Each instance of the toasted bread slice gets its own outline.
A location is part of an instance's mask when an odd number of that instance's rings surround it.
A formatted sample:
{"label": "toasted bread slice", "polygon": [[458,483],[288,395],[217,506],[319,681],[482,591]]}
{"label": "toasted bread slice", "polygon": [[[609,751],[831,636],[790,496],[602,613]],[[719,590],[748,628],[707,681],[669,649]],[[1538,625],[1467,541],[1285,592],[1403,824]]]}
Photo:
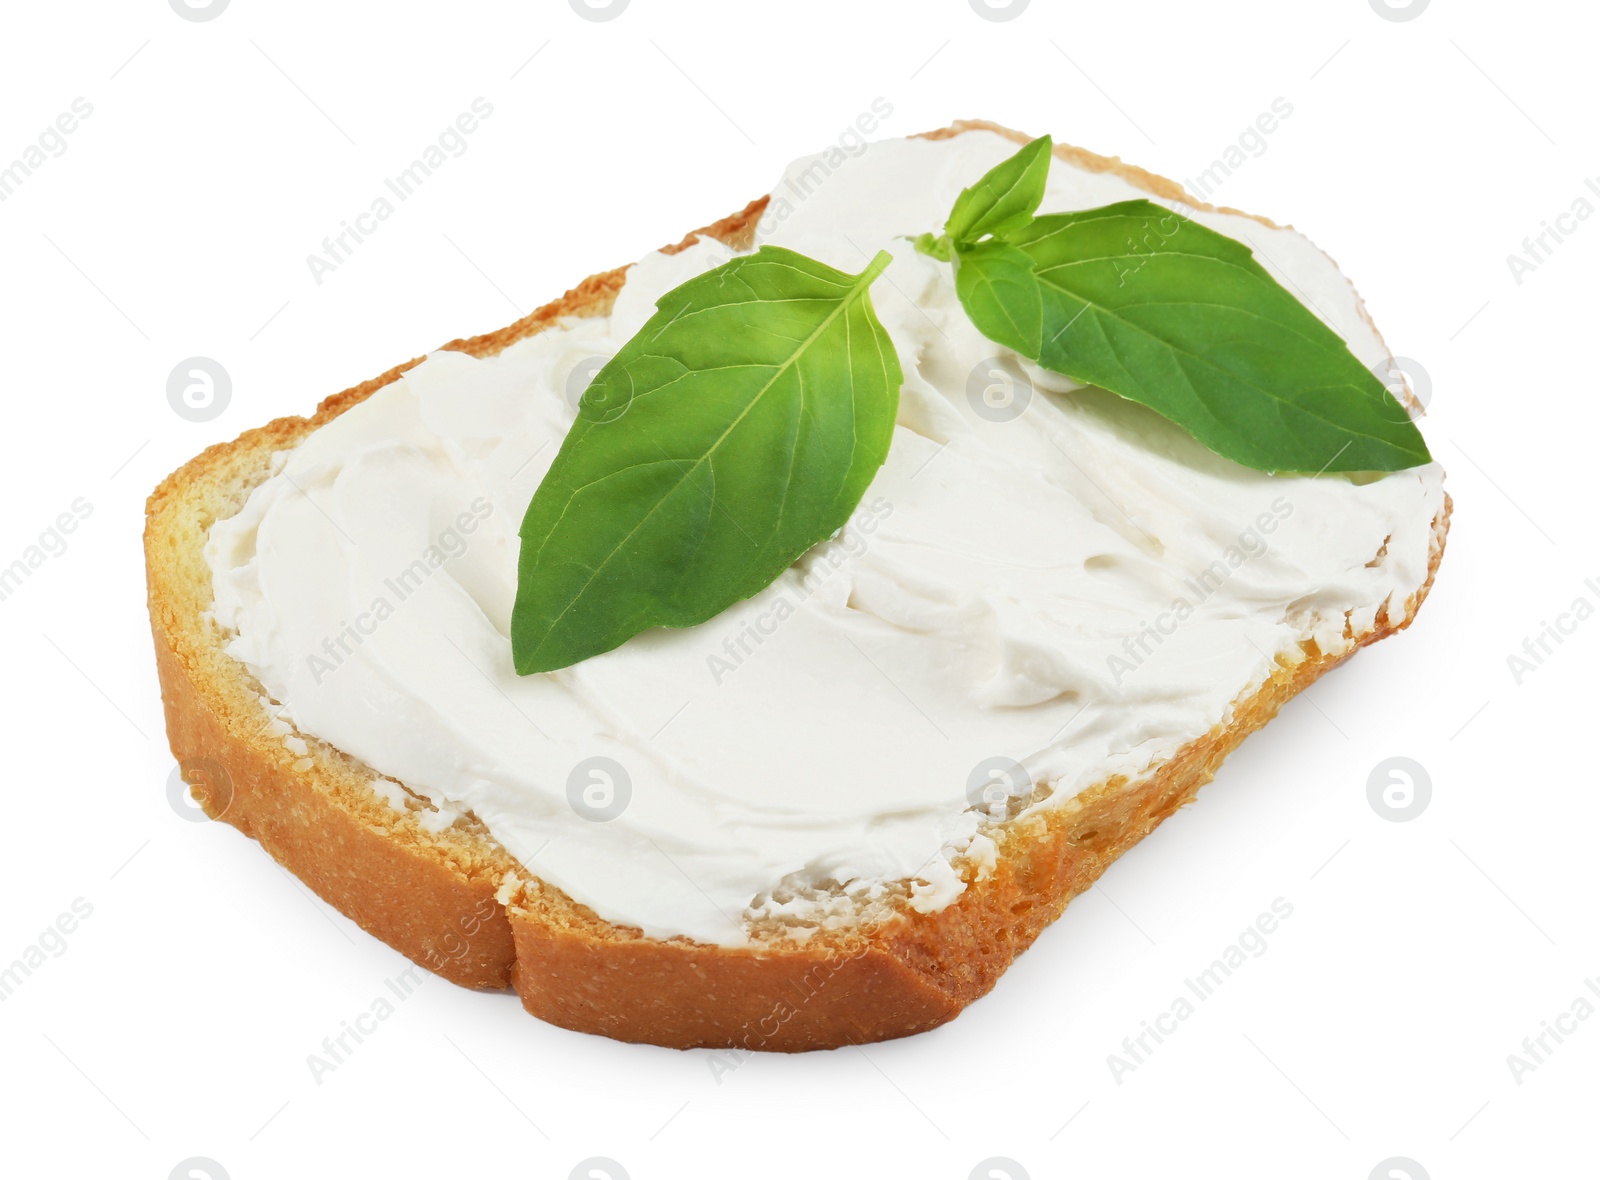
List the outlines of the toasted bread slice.
{"label": "toasted bread slice", "polygon": [[[749,946],[731,948],[652,938],[606,921],[530,874],[470,814],[447,825],[432,805],[394,789],[399,808],[374,791],[375,771],[312,735],[294,735],[246,668],[223,651],[229,637],[211,616],[213,586],[204,551],[212,523],[238,512],[250,490],[269,476],[270,459],[419,363],[420,357],[324,401],[311,418],[283,418],[199,455],[165,480],[148,500],[146,536],[149,605],[170,743],[204,811],[239,828],[337,909],[411,959],[466,987],[515,988],[532,1014],[564,1027],[672,1047],[710,1046],[792,1051],[888,1039],[938,1026],[990,989],[1012,960],[1120,855],[1196,794],[1231,750],[1300,691],[1355,650],[1409,624],[1429,588],[1444,546],[1450,500],[1433,523],[1428,575],[1396,623],[1381,610],[1369,631],[1345,635],[1355,646],[1330,654],[1309,643],[1233,707],[1230,718],[1134,783],[1115,777],[1062,803],[996,825],[996,865],[939,912],[921,913],[892,899],[843,928],[818,930],[808,941],[755,937]],[[444,346],[478,356],[493,354],[567,316],[606,315],[623,283],[625,268],[592,276],[560,299],[499,331]],[[1167,181],[1114,159],[1059,145],[1055,155],[1081,169],[1112,173],[1156,195],[1210,210]],[[708,234],[738,249],[751,244],[766,198],[685,238],[673,252]],[[943,138],[982,128],[1026,143],[1027,137],[984,122],[962,122],[927,136]]]}

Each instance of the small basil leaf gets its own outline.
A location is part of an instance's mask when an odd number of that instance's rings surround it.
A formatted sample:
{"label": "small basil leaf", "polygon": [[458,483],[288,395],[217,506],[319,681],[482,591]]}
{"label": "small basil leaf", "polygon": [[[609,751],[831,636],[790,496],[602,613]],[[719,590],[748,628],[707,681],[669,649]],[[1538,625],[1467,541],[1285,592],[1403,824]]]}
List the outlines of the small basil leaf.
{"label": "small basil leaf", "polygon": [[1404,409],[1340,338],[1265,270],[1246,246],[1145,200],[1134,200],[1082,212],[1042,216],[1007,238],[1032,258],[1045,312],[1040,365],[1149,406],[1180,425],[1216,452],[1254,469],[1297,472],[1398,470],[1432,461],[1422,436]]}
{"label": "small basil leaf", "polygon": [[955,282],[957,294],[968,317],[985,336],[1032,359],[1040,354],[1043,317],[1043,300],[1030,255],[1015,247],[999,241],[957,249],[955,261]]}
{"label": "small basil leaf", "polygon": [[915,249],[920,253],[928,255],[940,261],[950,261],[952,256],[952,241],[946,236],[935,237],[931,232],[925,232],[911,239]]}
{"label": "small basil leaf", "polygon": [[957,199],[945,227],[945,234],[958,245],[976,242],[985,235],[1001,236],[1012,230],[1026,225],[1043,198],[1051,154],[1052,139],[1046,135],[1033,141],[984,175],[976,184],[962,192]]}
{"label": "small basil leaf", "polygon": [[867,289],[891,258],[881,251],[861,275],[850,276],[792,251],[769,246],[696,277],[663,296],[649,322],[598,372],[580,402],[578,417],[529,506],[521,527],[518,588],[511,623],[514,663],[519,674],[554,670],[603,652],[652,627],[697,625],[767,586],[805,551],[842,528],[889,452],[902,376],[893,343],[873,312]]}

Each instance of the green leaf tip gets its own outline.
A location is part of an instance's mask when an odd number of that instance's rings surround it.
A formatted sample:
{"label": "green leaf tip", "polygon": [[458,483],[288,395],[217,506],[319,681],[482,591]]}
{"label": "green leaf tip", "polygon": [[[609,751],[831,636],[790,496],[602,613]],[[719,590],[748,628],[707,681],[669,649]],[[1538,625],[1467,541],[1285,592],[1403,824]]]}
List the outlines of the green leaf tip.
{"label": "green leaf tip", "polygon": [[941,261],[950,261],[952,257],[952,243],[948,236],[936,236],[930,232],[925,232],[912,239],[914,247],[918,252],[929,256]]}
{"label": "green leaf tip", "polygon": [[945,227],[945,233],[958,249],[988,236],[998,237],[1027,224],[1043,199],[1053,144],[1049,135],[1034,140],[992,169],[958,196]]}

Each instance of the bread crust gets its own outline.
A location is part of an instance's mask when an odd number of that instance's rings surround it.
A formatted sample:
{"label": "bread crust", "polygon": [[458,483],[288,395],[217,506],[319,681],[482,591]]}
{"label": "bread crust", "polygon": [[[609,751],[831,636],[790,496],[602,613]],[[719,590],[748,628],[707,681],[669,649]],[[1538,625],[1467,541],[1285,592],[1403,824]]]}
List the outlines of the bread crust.
{"label": "bread crust", "polygon": [[[169,741],[203,810],[248,834],[328,903],[414,961],[468,988],[516,988],[528,1012],[566,1028],[666,1046],[796,1051],[889,1039],[936,1027],[988,991],[1017,955],[1116,859],[1208,783],[1227,753],[1311,682],[1362,647],[1409,625],[1430,588],[1444,548],[1450,500],[1434,522],[1428,576],[1397,623],[1384,614],[1344,652],[1324,653],[1310,645],[1234,705],[1230,718],[1135,784],[1116,777],[1065,802],[996,827],[996,866],[939,912],[923,914],[891,902],[847,930],[818,932],[809,939],[725,949],[683,939],[657,940],[603,920],[527,872],[471,818],[433,832],[421,800],[398,811],[371,789],[375,771],[306,734],[304,755],[288,747],[257,682],[222,649],[227,637],[211,617],[212,586],[203,551],[210,524],[238,509],[247,491],[268,476],[270,458],[421,362],[420,356],[322,402],[311,418],[285,418],[208,449],[162,482],[148,500],[145,537],[149,605]],[[478,356],[491,355],[567,316],[606,314],[623,282],[626,266],[590,277],[560,298],[503,329],[443,346]],[[1086,150],[1058,144],[1055,156],[1086,170],[1111,172],[1155,195],[1211,211],[1169,180]],[[705,234],[737,247],[749,246],[767,199],[763,197],[668,249],[676,252]],[[935,140],[982,128],[1024,143],[1029,137],[991,123],[965,120],[926,135]]]}

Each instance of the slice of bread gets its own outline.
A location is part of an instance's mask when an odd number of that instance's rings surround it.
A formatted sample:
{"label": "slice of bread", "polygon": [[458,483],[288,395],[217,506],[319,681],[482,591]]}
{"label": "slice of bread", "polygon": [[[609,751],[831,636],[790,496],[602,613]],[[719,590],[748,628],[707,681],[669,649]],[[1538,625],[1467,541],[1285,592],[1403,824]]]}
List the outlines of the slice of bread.
{"label": "slice of bread", "polygon": [[[419,358],[324,401],[311,418],[283,418],[200,454],[157,487],[147,506],[148,597],[170,744],[205,812],[239,827],[330,904],[410,958],[462,986],[517,989],[528,1011],[563,1027],[673,1047],[708,1046],[793,1051],[894,1038],[938,1026],[991,988],[1012,960],[1120,855],[1196,794],[1231,749],[1356,647],[1327,654],[1311,643],[1235,704],[1228,722],[1189,744],[1136,784],[1115,777],[1057,806],[996,824],[996,865],[938,913],[916,913],[894,889],[876,909],[799,941],[753,929],[751,946],[724,948],[678,939],[658,940],[608,922],[530,874],[470,814],[452,821],[347,754],[284,723],[247,669],[223,651],[229,636],[212,619],[213,585],[204,550],[211,524],[238,512],[250,490],[268,477],[272,457],[418,364]],[[626,267],[593,276],[559,299],[504,329],[444,346],[484,357],[569,316],[606,315],[623,283]],[[1058,145],[1055,155],[1081,169],[1112,173],[1158,196],[1209,210],[1168,180],[1086,151]],[[1381,610],[1370,630],[1345,636],[1360,647],[1407,625],[1426,596],[1444,546],[1449,498],[1433,526],[1428,575],[1397,624]],[[736,248],[751,244],[766,198],[685,238],[673,252],[708,234]],[[983,128],[1026,143],[1026,136],[975,120],[928,134],[939,139]]]}

